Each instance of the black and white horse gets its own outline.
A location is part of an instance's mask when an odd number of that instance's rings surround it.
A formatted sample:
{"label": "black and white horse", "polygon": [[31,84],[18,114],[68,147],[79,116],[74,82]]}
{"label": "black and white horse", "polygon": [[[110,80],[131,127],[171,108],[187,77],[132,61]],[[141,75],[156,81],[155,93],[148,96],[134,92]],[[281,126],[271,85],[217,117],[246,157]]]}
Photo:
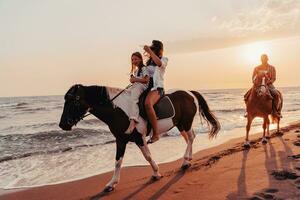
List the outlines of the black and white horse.
{"label": "black and white horse", "polygon": [[[119,181],[120,177],[120,171],[123,157],[125,152],[126,146],[128,142],[135,142],[142,152],[145,158],[150,164],[153,170],[153,174],[152,178],[157,179],[161,178],[158,166],[154,160],[153,160],[146,141],[147,127],[143,120],[139,122],[136,129],[130,134],[124,134],[129,125],[129,119],[125,112],[111,102],[111,99],[121,90],[119,89],[101,86],[90,86],[74,85],[69,89],[65,95],[65,100],[64,107],[59,126],[64,130],[71,130],[73,126],[77,124],[86,114],[88,112],[107,124],[111,132],[116,139],[116,160],[114,173],[112,178],[105,187],[104,191],[108,192],[113,190]],[[192,126],[193,120],[198,110],[201,117],[203,117],[207,122],[209,126],[209,137],[214,138],[220,130],[220,124],[215,116],[210,110],[205,100],[200,93],[193,91],[188,91],[178,90],[165,95],[171,100],[175,113],[171,119],[163,119],[158,121],[158,128],[160,133],[166,132],[173,127],[176,126],[187,143],[187,147],[184,154],[182,168],[186,169],[191,165],[190,163],[192,159],[192,146],[195,136]]]}

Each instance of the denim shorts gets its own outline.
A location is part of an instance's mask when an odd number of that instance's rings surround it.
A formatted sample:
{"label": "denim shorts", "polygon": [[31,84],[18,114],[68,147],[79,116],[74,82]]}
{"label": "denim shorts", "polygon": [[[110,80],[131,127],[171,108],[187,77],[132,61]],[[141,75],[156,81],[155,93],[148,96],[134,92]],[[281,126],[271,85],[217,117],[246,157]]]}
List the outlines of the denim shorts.
{"label": "denim shorts", "polygon": [[163,88],[160,87],[156,89],[158,92],[160,96],[161,99],[165,94],[164,88]]}

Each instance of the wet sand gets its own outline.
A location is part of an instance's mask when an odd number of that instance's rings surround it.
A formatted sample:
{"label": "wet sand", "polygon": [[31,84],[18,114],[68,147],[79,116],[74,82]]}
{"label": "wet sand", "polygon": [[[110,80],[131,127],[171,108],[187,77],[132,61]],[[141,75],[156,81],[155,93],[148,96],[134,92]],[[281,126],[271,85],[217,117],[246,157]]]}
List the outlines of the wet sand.
{"label": "wet sand", "polygon": [[32,188],[13,190],[0,190],[0,200],[7,199],[28,199],[32,200],[51,199],[150,199],[206,199],[204,200],[232,199],[300,199],[300,121],[281,129],[283,135],[278,135],[273,132],[268,144],[264,145],[261,142],[261,133],[249,136],[252,142],[249,150],[244,149],[243,144],[244,137],[231,140],[221,145],[195,153],[193,159],[191,167],[184,172],[180,168],[183,160],[177,160],[172,162],[158,165],[164,177],[160,180],[155,182],[150,181],[151,173],[151,166],[127,167],[123,168],[121,172],[121,180],[116,189],[112,192],[108,194],[101,191],[112,176],[112,172],[106,173],[80,180],[66,183]]}

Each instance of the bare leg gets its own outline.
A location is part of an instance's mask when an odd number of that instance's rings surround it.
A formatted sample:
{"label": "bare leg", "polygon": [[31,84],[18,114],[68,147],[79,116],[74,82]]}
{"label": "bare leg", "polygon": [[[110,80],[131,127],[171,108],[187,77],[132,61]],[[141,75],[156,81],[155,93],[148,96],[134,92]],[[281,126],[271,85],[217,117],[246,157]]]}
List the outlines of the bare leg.
{"label": "bare leg", "polygon": [[145,104],[147,115],[152,126],[153,132],[153,134],[149,142],[150,143],[157,142],[155,141],[159,140],[159,134],[157,130],[157,117],[155,111],[153,107],[158,101],[160,98],[160,96],[157,90],[153,90],[155,91],[150,91],[146,98],[145,103]]}
{"label": "bare leg", "polygon": [[142,152],[142,153],[147,161],[148,161],[151,166],[153,170],[153,175],[152,177],[156,179],[158,179],[162,177],[162,176],[159,171],[159,168],[155,161],[153,160],[147,143],[144,136],[143,135],[144,146],[139,146],[139,147]]}
{"label": "bare leg", "polygon": [[120,178],[121,164],[122,166],[123,157],[125,152],[126,146],[127,145],[121,142],[117,141],[116,143],[117,147],[116,157],[115,168],[113,176],[111,180],[107,183],[105,188],[104,191],[107,192],[111,192],[116,186],[119,182]]}

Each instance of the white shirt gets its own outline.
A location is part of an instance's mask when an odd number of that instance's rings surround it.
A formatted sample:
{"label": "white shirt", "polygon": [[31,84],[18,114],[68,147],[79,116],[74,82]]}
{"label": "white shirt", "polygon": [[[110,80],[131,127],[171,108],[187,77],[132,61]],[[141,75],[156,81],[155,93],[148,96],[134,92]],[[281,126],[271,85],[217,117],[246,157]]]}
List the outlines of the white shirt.
{"label": "white shirt", "polygon": [[156,90],[158,88],[164,88],[164,76],[166,67],[168,62],[168,58],[164,57],[161,58],[161,63],[162,63],[160,67],[152,65],[147,66],[148,72],[150,77],[153,77],[153,88],[150,90]]}

